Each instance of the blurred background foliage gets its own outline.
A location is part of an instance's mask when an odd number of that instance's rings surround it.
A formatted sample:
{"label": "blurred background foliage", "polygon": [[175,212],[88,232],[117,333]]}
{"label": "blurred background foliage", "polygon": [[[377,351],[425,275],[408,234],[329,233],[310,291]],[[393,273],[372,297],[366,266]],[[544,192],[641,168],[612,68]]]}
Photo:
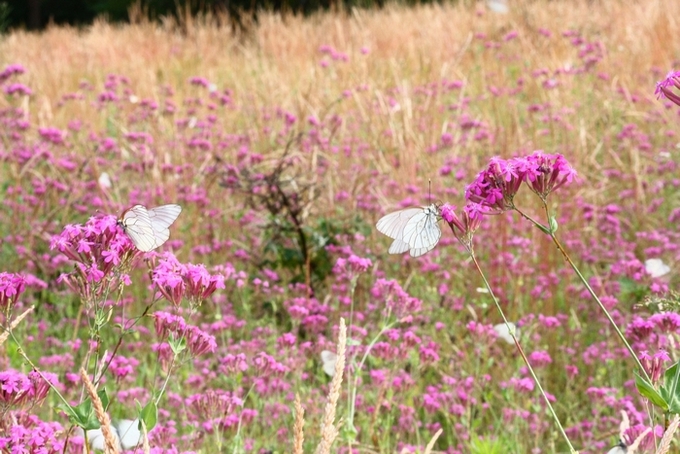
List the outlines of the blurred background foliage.
{"label": "blurred background foliage", "polygon": [[[51,24],[81,26],[89,24],[98,17],[103,17],[112,22],[128,22],[130,18],[130,11],[141,11],[150,19],[173,16],[178,19],[185,14],[192,16],[205,13],[228,17],[236,24],[243,25],[243,15],[252,16],[259,10],[269,10],[300,14],[309,14],[320,10],[339,9],[350,9],[354,7],[382,7],[385,0],[6,0],[0,2],[0,32],[16,28],[23,28],[31,30],[40,30]],[[437,0],[405,0],[405,3],[431,3]]]}

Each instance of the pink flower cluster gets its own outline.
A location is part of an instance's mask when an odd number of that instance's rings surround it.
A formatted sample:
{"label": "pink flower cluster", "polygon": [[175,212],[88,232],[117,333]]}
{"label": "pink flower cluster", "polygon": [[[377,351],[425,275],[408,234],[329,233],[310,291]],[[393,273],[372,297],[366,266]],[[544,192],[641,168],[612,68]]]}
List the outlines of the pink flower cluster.
{"label": "pink flower cluster", "polygon": [[152,273],[152,280],[157,290],[169,301],[177,307],[181,304],[183,298],[187,298],[194,305],[199,305],[209,297],[218,289],[225,289],[225,277],[221,274],[210,274],[203,264],[181,264],[173,254],[168,252],[164,254]]}
{"label": "pink flower cluster", "polygon": [[[48,393],[50,389],[50,384],[46,382],[38,372],[33,371],[26,375],[16,371],[10,370],[0,372],[0,415],[12,407],[16,408],[41,403]],[[58,384],[58,380],[56,374],[46,373],[42,374],[46,378],[54,385]]]}
{"label": "pink flower cluster", "polygon": [[479,204],[490,209],[489,214],[495,214],[514,209],[514,198],[522,183],[526,183],[537,195],[544,199],[552,192],[566,183],[572,182],[576,176],[576,172],[561,154],[550,155],[538,150],[529,156],[505,160],[497,157],[492,158],[487,168],[479,173],[475,181],[466,188],[466,199],[470,202]]}
{"label": "pink flower cluster", "polygon": [[159,311],[154,313],[154,324],[157,335],[162,339],[167,339],[170,335],[175,339],[185,338],[189,351],[195,356],[215,352],[217,345],[214,336],[207,333],[196,326],[187,324],[181,316],[171,314],[166,312]]}
{"label": "pink flower cluster", "polygon": [[[83,225],[67,225],[60,234],[52,237],[49,248],[58,250],[70,259],[76,262],[75,276],[81,279],[78,283],[73,281],[73,274],[63,275],[59,278],[82,295],[92,293],[92,288],[86,283],[98,283],[111,274],[115,268],[135,256],[138,252],[129,239],[119,228],[115,216],[106,216],[102,217],[92,217]],[[128,282],[127,277],[123,278]]]}
{"label": "pink flower cluster", "polygon": [[387,280],[382,278],[377,280],[371,290],[371,295],[375,298],[384,301],[386,311],[394,315],[398,320],[402,320],[408,317],[415,315],[422,308],[422,302],[417,298],[411,296],[394,280]]}
{"label": "pink flower cluster", "polygon": [[0,275],[0,310],[6,312],[12,307],[24,290],[26,285],[26,278],[21,275],[12,273],[2,272]]}

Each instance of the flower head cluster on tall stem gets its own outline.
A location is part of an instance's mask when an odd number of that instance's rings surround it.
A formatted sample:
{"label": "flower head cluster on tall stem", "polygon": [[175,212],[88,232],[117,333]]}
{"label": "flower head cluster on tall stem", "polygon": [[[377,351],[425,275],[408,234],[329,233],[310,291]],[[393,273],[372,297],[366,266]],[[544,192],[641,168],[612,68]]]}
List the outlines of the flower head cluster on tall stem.
{"label": "flower head cluster on tall stem", "polygon": [[440,212],[442,217],[449,225],[454,235],[463,246],[470,252],[472,248],[472,241],[474,233],[481,224],[482,216],[486,209],[481,205],[474,203],[468,203],[463,209],[460,216],[456,214],[454,206],[447,204],[442,205]]}
{"label": "flower head cluster on tall stem", "polygon": [[67,225],[61,234],[53,236],[49,248],[58,250],[75,263],[75,272],[60,276],[60,280],[79,293],[85,301],[91,301],[103,295],[109,288],[101,282],[119,278],[126,284],[130,284],[129,277],[124,272],[130,265],[134,257],[141,253],[134,246],[128,237],[118,228],[116,219],[114,216],[92,217],[83,225]]}
{"label": "flower head cluster on tall stem", "polygon": [[527,185],[540,197],[545,200],[550,193],[564,185],[573,181],[576,175],[576,171],[561,154],[548,154],[538,149],[531,155],[523,159],[523,171]]}
{"label": "flower head cluster on tall stem", "polygon": [[406,319],[411,317],[421,310],[422,306],[422,302],[417,298],[411,296],[394,280],[387,280],[382,278],[377,280],[371,291],[372,296],[377,299],[385,301],[385,307],[388,314],[392,314],[398,320],[406,321]]}
{"label": "flower head cluster on tall stem", "polygon": [[171,314],[166,312],[159,311],[154,314],[154,324],[157,335],[162,339],[167,339],[170,335],[174,339],[185,339],[190,352],[195,356],[213,352],[218,348],[214,336],[195,326],[187,324],[181,316]]}
{"label": "flower head cluster on tall stem", "polygon": [[680,96],[673,91],[673,89],[680,90],[680,71],[672,71],[667,74],[665,79],[657,83],[655,92],[658,100],[661,96],[667,99],[680,106]]}
{"label": "flower head cluster on tall stem", "polygon": [[495,157],[490,160],[488,167],[484,170],[480,172],[474,182],[467,187],[465,195],[469,202],[476,203],[488,208],[490,214],[497,214],[514,209],[514,204],[513,200],[524,179],[524,161],[520,159],[505,160],[498,157]]}
{"label": "flower head cluster on tall stem", "polygon": [[25,289],[26,283],[25,277],[18,274],[3,272],[0,275],[0,311],[7,314],[11,309]]}
{"label": "flower head cluster on tall stem", "polygon": [[197,307],[217,290],[225,287],[223,274],[210,274],[203,264],[181,264],[173,254],[168,252],[163,255],[158,264],[152,271],[152,280],[157,290],[177,308],[185,297],[189,300],[192,307]]}

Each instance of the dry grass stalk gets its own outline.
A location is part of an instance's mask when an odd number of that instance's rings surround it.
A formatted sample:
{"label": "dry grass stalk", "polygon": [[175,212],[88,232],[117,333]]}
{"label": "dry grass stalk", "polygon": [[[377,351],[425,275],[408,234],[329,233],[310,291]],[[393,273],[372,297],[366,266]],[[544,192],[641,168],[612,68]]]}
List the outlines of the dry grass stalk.
{"label": "dry grass stalk", "polygon": [[294,441],[293,454],[303,454],[303,449],[304,435],[303,431],[304,421],[304,409],[301,404],[300,396],[296,393],[294,404],[295,412],[294,437]]}
{"label": "dry grass stalk", "polygon": [[316,450],[316,454],[329,454],[333,442],[337,436],[338,431],[334,424],[337,402],[339,398],[340,394],[345,363],[347,332],[344,317],[340,319],[337,349],[337,358],[335,366],[335,373],[330,385],[328,400],[325,407],[321,430],[321,441]]}
{"label": "dry grass stalk", "polygon": [[11,322],[10,327],[1,334],[0,335],[0,345],[1,347],[8,338],[10,333],[29,313],[33,311],[35,306],[31,306],[25,311],[17,317]]}
{"label": "dry grass stalk", "polygon": [[109,415],[104,410],[102,403],[97,394],[96,389],[90,380],[84,368],[80,368],[80,373],[81,379],[92,401],[96,416],[99,422],[100,422],[102,434],[105,440],[105,454],[116,454],[120,451],[118,442],[111,429],[111,421]]}
{"label": "dry grass stalk", "polygon": [[140,420],[142,431],[142,447],[144,454],[150,454],[150,447],[148,437],[148,433],[147,428],[143,420]]}
{"label": "dry grass stalk", "polygon": [[665,431],[656,454],[666,454],[669,452],[673,438],[680,424],[680,415],[676,414],[671,421],[666,431]]}
{"label": "dry grass stalk", "polygon": [[441,434],[442,434],[443,430],[439,429],[434,435],[430,441],[426,446],[424,453],[425,454],[429,454],[432,452],[434,445]]}

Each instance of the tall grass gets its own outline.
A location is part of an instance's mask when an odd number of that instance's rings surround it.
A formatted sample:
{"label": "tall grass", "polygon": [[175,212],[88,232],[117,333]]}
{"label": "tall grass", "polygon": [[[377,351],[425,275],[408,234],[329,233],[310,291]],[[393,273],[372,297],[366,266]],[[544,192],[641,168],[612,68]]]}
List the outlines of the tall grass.
{"label": "tall grass", "polygon": [[[666,349],[675,361],[678,327],[670,328],[641,308],[644,296],[663,294],[678,282],[677,108],[654,98],[654,84],[680,59],[672,44],[680,34],[680,4],[658,1],[516,1],[507,15],[493,14],[480,3],[402,7],[298,17],[261,13],[249,32],[235,32],[223,17],[184,17],[152,24],[137,13],[134,24],[113,26],[102,20],[84,29],[53,27],[39,34],[16,31],[1,38],[0,66],[22,64],[27,71],[11,79],[30,88],[30,96],[8,95],[0,99],[3,209],[0,220],[2,271],[34,275],[13,314],[36,305],[21,323],[7,310],[2,326],[13,330],[0,363],[6,368],[29,373],[17,346],[43,371],[56,373],[67,401],[78,404],[86,394],[77,373],[82,368],[92,378],[94,358],[111,360],[102,384],[112,396],[111,417],[137,418],[137,403],[158,402],[158,425],[148,433],[151,451],[291,451],[357,449],[361,452],[560,452],[566,450],[515,351],[498,342],[492,326],[500,321],[467,257],[447,232],[435,250],[420,259],[387,256],[387,242],[372,227],[386,209],[438,200],[461,206],[465,187],[493,156],[525,155],[536,149],[563,154],[579,173],[580,181],[552,196],[550,209],[558,214],[560,238],[637,351]],[[636,394],[628,354],[575,280],[552,243],[520,218],[489,216],[476,235],[475,253],[507,317],[521,327],[521,342],[573,444],[583,452],[603,452],[617,442],[620,409],[633,421],[627,441],[654,427],[642,450],[661,443],[663,417]],[[185,263],[204,263],[213,274],[225,275],[226,289],[174,306],[157,293],[159,270],[174,258],[151,254],[129,258],[130,286],[116,269],[105,295],[89,301],[73,282],[57,278],[75,267],[48,244],[68,224],[84,224],[90,216],[116,215],[135,202],[150,206],[176,202],[184,208],[165,247]],[[160,312],[170,312],[215,338],[216,348],[207,353],[180,336],[164,340]],[[345,367],[326,378],[319,352],[334,348],[341,318],[349,319]],[[69,424],[51,393],[46,404],[21,410],[64,427],[53,435],[62,441]],[[659,280],[645,274],[643,261],[661,257],[673,271]],[[416,298],[408,317],[385,310],[406,295]],[[515,201],[528,214],[540,217],[541,207],[522,191]],[[358,392],[350,405],[340,384],[341,371]],[[640,320],[653,324],[651,338],[640,335]],[[360,271],[349,264],[356,257],[371,260]],[[9,427],[2,409],[2,436]]]}

